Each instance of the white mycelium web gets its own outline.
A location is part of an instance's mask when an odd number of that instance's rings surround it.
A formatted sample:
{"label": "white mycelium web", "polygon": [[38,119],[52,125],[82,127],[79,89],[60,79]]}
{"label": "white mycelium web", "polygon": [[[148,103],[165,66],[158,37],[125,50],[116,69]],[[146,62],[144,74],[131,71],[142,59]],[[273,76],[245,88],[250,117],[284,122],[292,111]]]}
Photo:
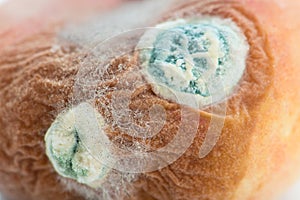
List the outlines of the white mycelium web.
{"label": "white mycelium web", "polygon": [[[145,76],[147,81],[151,83],[155,93],[163,98],[198,109],[223,100],[231,93],[244,73],[246,58],[249,47],[241,30],[229,19],[222,19],[215,17],[203,17],[189,20],[181,19],[160,24],[153,29],[148,29],[138,42],[136,35],[142,35],[143,30],[125,33],[116,40],[102,44],[93,51],[94,55],[84,66],[83,71],[79,72],[74,89],[75,98],[80,104],[60,114],[53,123],[47,132],[45,138],[48,156],[57,172],[62,176],[74,179],[79,182],[101,190],[106,199],[116,199],[112,196],[117,195],[116,188],[127,190],[128,182],[134,179],[136,172],[154,171],[157,167],[161,168],[173,162],[182,155],[192,142],[197,130],[199,119],[199,115],[192,116],[188,109],[183,108],[181,113],[182,121],[178,131],[172,142],[154,153],[136,152],[126,158],[125,156],[128,151],[116,150],[105,133],[105,116],[100,115],[91,105],[85,102],[93,98],[104,97],[106,92],[114,92],[112,100],[113,105],[106,105],[104,101],[102,106],[112,110],[112,120],[110,124],[119,128],[128,134],[145,139],[151,135],[136,135],[135,131],[142,132],[148,128],[152,131],[153,127],[147,127],[142,128],[132,125],[132,121],[128,120],[130,125],[122,129],[120,125],[121,118],[129,119],[129,102],[123,103],[124,97],[118,98],[118,85],[113,87],[97,89],[97,84],[102,81],[103,76],[107,71],[104,64],[113,57],[117,57],[126,50],[132,51],[133,42],[126,38],[134,38],[138,44],[135,49],[138,53],[141,64],[142,72],[139,76],[141,83],[136,82],[134,87],[139,87],[143,82],[142,76]],[[114,71],[113,78],[118,80],[119,84],[125,83],[131,72],[121,75]],[[172,152],[174,156],[169,153],[163,163],[154,162],[156,158],[160,158],[163,152]],[[153,113],[161,114],[157,121],[164,123],[165,119],[158,106]],[[194,132],[187,135],[184,128],[184,124],[193,124],[191,128]],[[149,125],[154,124],[159,128],[159,123],[144,123]],[[113,169],[119,170],[120,174],[115,174]],[[183,148],[177,148],[181,141]],[[122,156],[114,155],[117,151]],[[92,62],[94,58],[98,62]],[[123,70],[121,65],[117,67]],[[133,75],[137,75],[134,70]],[[121,106],[117,106],[120,102]]]}

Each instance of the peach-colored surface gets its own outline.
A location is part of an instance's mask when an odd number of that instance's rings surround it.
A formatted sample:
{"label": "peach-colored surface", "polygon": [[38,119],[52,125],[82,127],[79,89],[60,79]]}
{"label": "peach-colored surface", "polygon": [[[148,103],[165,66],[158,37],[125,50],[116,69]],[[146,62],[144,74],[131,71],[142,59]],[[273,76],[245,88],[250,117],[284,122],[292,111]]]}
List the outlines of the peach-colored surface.
{"label": "peach-colored surface", "polygon": [[[137,193],[127,198],[132,199],[154,198],[159,199],[270,199],[274,197],[298,176],[300,160],[300,147],[297,143],[300,139],[300,66],[300,18],[298,12],[300,4],[293,0],[255,0],[227,1],[216,0],[212,1],[189,1],[160,17],[162,21],[180,16],[192,17],[202,13],[231,17],[243,30],[252,47],[247,62],[247,70],[235,95],[228,100],[227,115],[224,128],[219,141],[211,153],[203,159],[198,158],[198,152],[211,118],[208,108],[206,112],[190,111],[201,116],[200,126],[193,144],[183,156],[171,165],[159,171],[141,174],[138,180],[132,184]],[[0,8],[0,164],[0,192],[11,199],[83,199],[87,193],[97,196],[100,192],[58,176],[46,157],[43,138],[46,131],[59,112],[66,108],[72,95],[72,88],[81,57],[80,50],[75,44],[64,44],[57,50],[53,49],[53,45],[56,41],[56,35],[61,29],[66,20],[76,21],[84,16],[110,9],[118,4],[118,0],[94,1],[56,1],[47,2],[28,0],[21,3],[12,0]],[[181,120],[178,105],[156,97],[148,86],[139,91],[132,103],[132,108],[146,109],[154,102],[161,104],[167,111],[169,122],[160,134],[152,142],[153,148],[163,145],[170,140],[175,133],[177,124]],[[135,60],[128,63],[122,59],[117,59],[117,63],[122,62],[130,68]],[[72,185],[77,189],[73,192],[68,186]],[[128,82],[133,81],[129,77]]]}

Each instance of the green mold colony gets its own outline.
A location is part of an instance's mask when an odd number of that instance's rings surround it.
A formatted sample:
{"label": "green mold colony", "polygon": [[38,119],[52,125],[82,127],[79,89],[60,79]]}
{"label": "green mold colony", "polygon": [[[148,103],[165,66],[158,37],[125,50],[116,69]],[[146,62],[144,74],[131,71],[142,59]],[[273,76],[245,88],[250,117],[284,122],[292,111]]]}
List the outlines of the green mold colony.
{"label": "green mold colony", "polygon": [[73,179],[96,188],[99,184],[103,180],[110,170],[109,168],[105,166],[96,159],[90,154],[82,143],[79,137],[78,131],[76,127],[75,115],[76,109],[71,109],[59,115],[48,130],[45,137],[46,147],[46,153],[49,158],[55,169],[61,176]]}
{"label": "green mold colony", "polygon": [[210,104],[214,101],[218,101],[224,98],[227,94],[231,92],[242,76],[245,68],[245,62],[249,47],[245,37],[236,25],[230,19],[222,19],[215,17],[204,17],[198,20],[188,20],[181,19],[157,25],[155,30],[151,30],[147,31],[140,41],[137,47],[140,53],[140,60],[142,64],[142,70],[146,77],[154,86],[154,92],[161,96],[171,100],[178,101],[178,99],[174,99],[170,91],[179,98],[183,95],[194,98],[198,103],[197,107]]}

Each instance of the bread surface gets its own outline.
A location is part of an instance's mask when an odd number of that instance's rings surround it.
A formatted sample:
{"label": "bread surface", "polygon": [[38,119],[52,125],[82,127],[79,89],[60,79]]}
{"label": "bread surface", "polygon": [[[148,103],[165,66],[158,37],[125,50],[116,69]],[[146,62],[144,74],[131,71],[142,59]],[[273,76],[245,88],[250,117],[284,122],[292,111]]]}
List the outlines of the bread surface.
{"label": "bread surface", "polygon": [[[299,161],[300,148],[297,142],[300,138],[300,94],[299,90],[300,62],[297,43],[300,44],[300,21],[294,17],[296,5],[292,1],[286,2],[285,8],[272,1],[247,1],[243,2],[215,0],[211,1],[190,1],[171,8],[153,24],[180,18],[186,18],[209,15],[232,19],[243,31],[248,41],[250,48],[245,72],[234,93],[223,102],[212,105],[204,110],[189,109],[190,117],[199,116],[199,126],[192,144],[178,160],[160,170],[142,173],[130,182],[129,195],[119,192],[125,199],[271,199],[276,192],[280,192],[296,177]],[[11,35],[17,35],[21,28],[16,28],[2,33],[0,55],[0,175],[0,191],[9,199],[102,199],[103,192],[92,189],[73,180],[60,177],[54,169],[45,154],[44,134],[59,113],[70,106],[74,93],[73,88],[85,54],[81,48],[71,43],[61,43],[56,37],[62,25],[49,23],[49,25],[37,25],[40,29],[20,39],[12,39]],[[108,90],[102,97],[94,99],[99,112],[106,117],[108,122],[114,122],[109,107],[103,107],[103,102],[108,103],[116,93],[121,99],[125,89],[134,89],[130,104],[130,108],[147,114],[152,105],[158,104],[164,108],[166,113],[166,122],[158,135],[148,140],[141,140],[127,136],[122,130],[109,128],[108,131],[112,140],[121,136],[124,143],[138,142],[155,150],[168,144],[176,134],[181,121],[181,106],[158,96],[139,74],[130,73],[138,68],[138,60],[133,53],[112,59],[108,72],[99,83],[98,88],[114,88],[114,90]],[[212,151],[205,158],[199,158],[199,151],[204,140],[212,118],[219,118],[211,110],[226,105],[226,115],[223,128],[219,138]],[[146,83],[137,89],[133,87],[137,80]],[[187,123],[185,128],[187,133],[195,131],[191,129],[192,125]],[[116,71],[121,62],[125,67],[120,71]],[[56,49],[57,42],[60,46]]]}

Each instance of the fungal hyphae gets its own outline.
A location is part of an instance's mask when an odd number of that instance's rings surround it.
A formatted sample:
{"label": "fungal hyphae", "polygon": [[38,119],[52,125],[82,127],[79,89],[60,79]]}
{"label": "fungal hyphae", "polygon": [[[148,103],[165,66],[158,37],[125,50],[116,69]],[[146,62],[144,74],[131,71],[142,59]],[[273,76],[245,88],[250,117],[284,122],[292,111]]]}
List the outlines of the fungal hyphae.
{"label": "fungal hyphae", "polygon": [[[188,20],[180,19],[159,24],[154,28],[148,29],[140,39],[135,49],[141,63],[142,75],[146,77],[146,81],[152,84],[153,91],[160,97],[196,108],[209,105],[222,100],[233,91],[244,73],[249,46],[245,37],[242,32],[232,20],[213,17],[202,17],[198,19]],[[93,187],[101,187],[101,184],[114,167],[118,158],[115,154],[116,150],[109,145],[111,142],[105,133],[105,121],[110,116],[103,116],[87,103],[82,103],[58,115],[45,136],[46,146],[46,152],[55,169],[61,176],[71,178]],[[120,165],[118,169],[125,167]],[[129,167],[135,168],[131,164]]]}
{"label": "fungal hyphae", "polygon": [[148,81],[152,84],[154,92],[161,97],[183,104],[198,108],[204,106],[223,100],[231,93],[238,83],[244,73],[249,46],[245,36],[235,23],[229,19],[223,19],[216,17],[203,17],[191,20],[179,19],[163,23],[158,25],[153,29],[148,30],[141,39],[136,49],[139,51],[139,57],[142,67],[142,71]]}

